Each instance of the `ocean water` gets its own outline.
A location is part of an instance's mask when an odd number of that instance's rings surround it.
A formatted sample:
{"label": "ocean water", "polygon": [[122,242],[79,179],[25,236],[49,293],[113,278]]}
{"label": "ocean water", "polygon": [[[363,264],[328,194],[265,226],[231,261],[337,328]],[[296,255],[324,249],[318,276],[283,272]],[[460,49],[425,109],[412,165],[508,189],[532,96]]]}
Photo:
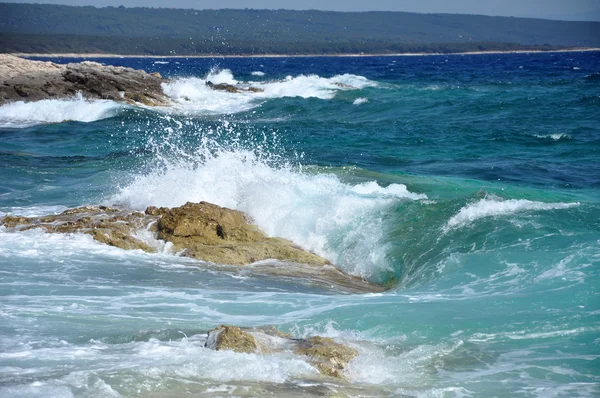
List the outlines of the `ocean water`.
{"label": "ocean water", "polygon": [[[48,234],[35,229],[17,233],[0,228],[0,397],[340,396],[473,397],[592,397],[600,394],[600,52],[571,53],[459,55],[399,57],[168,59],[98,59],[104,63],[156,71],[173,79],[163,89],[173,100],[173,106],[154,109],[74,98],[0,106],[0,215],[44,215],[87,204],[123,205],[136,209],[204,200],[247,212],[268,235],[284,237],[325,257],[342,270],[390,288],[382,294],[340,294],[302,280],[278,279],[180,257],[163,247],[156,255],[108,247],[80,234]],[[304,357],[288,352],[265,355],[210,351],[203,347],[207,331],[222,323],[248,327],[272,325],[297,337],[326,335],[359,350],[340,381],[322,376]],[[262,87],[263,93],[232,94],[208,90],[205,81]]]}

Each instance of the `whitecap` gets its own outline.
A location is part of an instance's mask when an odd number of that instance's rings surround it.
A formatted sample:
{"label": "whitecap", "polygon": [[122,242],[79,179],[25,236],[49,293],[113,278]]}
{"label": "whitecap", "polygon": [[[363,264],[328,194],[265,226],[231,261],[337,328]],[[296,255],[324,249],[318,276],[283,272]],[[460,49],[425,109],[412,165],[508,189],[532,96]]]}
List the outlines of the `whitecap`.
{"label": "whitecap", "polygon": [[[258,106],[266,100],[285,97],[312,98],[327,100],[334,98],[337,93],[341,91],[362,89],[366,87],[373,87],[378,84],[364,77],[350,74],[337,75],[329,78],[321,77],[317,75],[308,75],[288,76],[284,79],[258,82],[241,82],[237,80],[229,69],[213,69],[203,77],[188,77],[175,79],[162,85],[163,91],[175,102],[175,111],[187,113],[206,113],[231,114],[246,111]],[[243,91],[236,93],[231,93],[212,89],[206,85],[209,81],[215,84],[225,84],[238,86]],[[243,89],[252,87],[261,91],[259,92],[244,92]]]}
{"label": "whitecap", "polygon": [[126,106],[110,100],[85,100],[82,95],[79,94],[70,99],[52,99],[29,102],[17,101],[0,106],[0,127],[18,128],[22,128],[45,123],[57,123],[68,121],[91,122],[115,116],[119,110]]}
{"label": "whitecap", "polygon": [[354,184],[342,182],[335,174],[307,174],[287,165],[273,166],[252,151],[237,150],[233,151],[222,151],[216,154],[206,153],[200,162],[170,164],[164,169],[135,177],[132,183],[121,189],[111,202],[124,204],[137,209],[144,209],[150,205],[172,207],[182,205],[188,201],[195,202],[206,201],[245,212],[267,235],[285,238],[328,259],[348,272],[367,278],[376,277],[380,272],[392,269],[384,241],[386,212],[390,211],[391,205],[399,201],[426,199],[426,195],[412,192],[401,184],[381,185],[374,181]]}
{"label": "whitecap", "polygon": [[513,199],[509,200],[503,200],[499,198],[491,198],[487,197],[474,203],[467,204],[455,215],[449,219],[444,228],[445,231],[455,228],[463,227],[479,219],[488,217],[509,215],[520,212],[529,211],[539,211],[570,208],[579,205],[579,203],[549,203],[526,200],[522,199],[518,200]]}

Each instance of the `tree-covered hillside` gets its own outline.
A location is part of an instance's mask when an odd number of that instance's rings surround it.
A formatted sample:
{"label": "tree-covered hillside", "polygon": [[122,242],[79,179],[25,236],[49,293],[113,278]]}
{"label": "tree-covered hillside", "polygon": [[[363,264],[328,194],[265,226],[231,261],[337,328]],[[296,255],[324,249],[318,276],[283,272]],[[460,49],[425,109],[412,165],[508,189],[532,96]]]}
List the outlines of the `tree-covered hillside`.
{"label": "tree-covered hillside", "polygon": [[541,45],[591,47],[600,46],[600,22],[571,22],[534,19],[445,14],[421,14],[397,12],[366,12],[354,13],[315,11],[263,10],[199,10],[110,7],[103,8],[34,4],[0,3],[0,52],[114,52],[128,54],[186,54],[209,53],[231,54],[266,53],[333,53],[356,52],[372,53],[425,51],[425,52],[528,48]]}

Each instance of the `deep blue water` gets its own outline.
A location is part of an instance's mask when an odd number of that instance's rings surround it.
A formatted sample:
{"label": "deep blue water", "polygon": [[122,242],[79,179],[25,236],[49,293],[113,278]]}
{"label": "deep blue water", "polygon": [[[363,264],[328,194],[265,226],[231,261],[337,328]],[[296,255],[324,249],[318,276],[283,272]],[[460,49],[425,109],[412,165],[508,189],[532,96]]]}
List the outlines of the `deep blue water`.
{"label": "deep blue water", "polygon": [[[347,395],[388,396],[576,397],[600,395],[600,52],[573,53],[457,55],[394,57],[331,57],[195,59],[107,58],[94,61],[158,72],[174,80],[163,89],[174,99],[173,107],[154,109],[72,99],[0,106],[0,214],[42,215],[85,204],[117,204],[139,209],[205,200],[247,212],[267,234],[285,237],[324,256],[341,269],[393,288],[382,295],[339,295],[295,281],[239,275],[169,253],[147,254],[105,247],[86,236],[45,234],[35,230],[17,233],[0,228],[0,312],[0,396],[169,396],[182,393],[215,395],[320,395],[338,390]],[[352,345],[361,352],[346,371],[346,381],[325,380],[302,358],[290,352],[263,356],[205,350],[205,331],[222,323],[249,326],[274,325],[298,337],[321,333]],[[216,93],[205,86],[207,80],[261,87],[263,94]],[[59,58],[53,62],[81,61]]]}

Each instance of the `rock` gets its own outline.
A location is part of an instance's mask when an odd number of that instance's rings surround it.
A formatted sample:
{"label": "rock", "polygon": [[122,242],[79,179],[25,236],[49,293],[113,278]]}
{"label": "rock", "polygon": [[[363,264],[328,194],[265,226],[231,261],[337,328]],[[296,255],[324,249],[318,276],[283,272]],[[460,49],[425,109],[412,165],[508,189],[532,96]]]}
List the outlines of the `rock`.
{"label": "rock", "polygon": [[0,105],[12,101],[35,101],[52,98],[71,97],[80,91],[85,99],[107,99],[134,104],[139,103],[150,106],[167,105],[169,102],[162,90],[161,84],[166,81],[157,73],[147,73],[143,71],[125,67],[105,66],[99,63],[86,61],[64,65],[48,62],[32,61],[5,54],[0,54]]}
{"label": "rock", "polygon": [[[222,325],[209,331],[205,347],[214,350],[229,350],[237,352],[267,354],[289,350],[297,354],[309,357],[309,361],[323,374],[327,376],[341,378],[349,362],[358,355],[358,351],[352,348],[334,341],[333,339],[319,336],[314,336],[307,339],[295,339],[290,335],[270,326],[255,328],[241,328],[234,326]],[[264,338],[266,336],[275,337],[275,339],[283,340],[283,344],[269,344],[269,340]]]}
{"label": "rock", "polygon": [[298,344],[295,350],[296,353],[305,355],[310,357],[313,363],[322,374],[334,377],[341,377],[343,371],[351,360],[359,354],[355,349],[336,342],[330,338],[315,336],[305,340],[301,340]]}
{"label": "rock", "polygon": [[207,81],[206,84],[208,87],[214,90],[230,92],[231,93],[239,93],[240,91],[238,88],[233,85],[227,84],[228,83],[223,83],[215,84],[210,81]]}
{"label": "rock", "polygon": [[258,349],[257,343],[254,337],[249,333],[244,331],[238,327],[222,325],[208,332],[208,338],[205,347],[215,350],[229,350],[242,353],[255,353]]}
{"label": "rock", "polygon": [[205,202],[199,202],[173,208],[148,207],[144,213],[136,212],[126,208],[99,206],[87,206],[67,210],[61,214],[30,218],[8,215],[0,219],[0,226],[16,231],[38,228],[50,233],[87,233],[98,242],[128,250],[139,249],[148,252],[156,251],[154,246],[160,246],[160,242],[153,243],[139,239],[138,231],[145,230],[155,233],[156,238],[172,243],[173,249],[181,255],[213,263],[222,269],[227,266],[227,272],[271,278],[298,283],[341,293],[383,292],[385,288],[367,282],[358,277],[346,274],[330,265],[327,260],[305,250],[284,239],[269,237],[248,221],[244,213]]}
{"label": "rock", "polygon": [[171,209],[163,208],[159,209],[151,208],[149,212],[158,213],[162,216],[157,224],[158,238],[173,243],[176,250],[184,250],[184,255],[202,260],[220,264],[245,265],[267,259],[274,259],[312,265],[326,265],[328,261],[312,253],[305,251],[286,239],[268,237],[254,225],[250,224],[242,212],[221,207],[207,202],[193,203],[189,202],[180,207]]}
{"label": "rock", "polygon": [[214,90],[230,92],[231,93],[237,93],[248,92],[255,93],[264,92],[264,90],[260,88],[254,87],[242,87],[224,83],[215,84],[210,81],[207,81],[206,84],[208,87]]}
{"label": "rock", "polygon": [[91,235],[95,240],[108,245],[128,250],[139,249],[148,252],[156,251],[151,246],[135,237],[135,232],[139,229],[144,228],[156,219],[137,212],[131,212],[126,210],[101,206],[86,206],[81,208],[71,209],[57,215],[52,215],[36,218],[17,217],[7,216],[0,220],[0,224],[12,229],[23,230],[38,228],[51,233],[85,233]]}

